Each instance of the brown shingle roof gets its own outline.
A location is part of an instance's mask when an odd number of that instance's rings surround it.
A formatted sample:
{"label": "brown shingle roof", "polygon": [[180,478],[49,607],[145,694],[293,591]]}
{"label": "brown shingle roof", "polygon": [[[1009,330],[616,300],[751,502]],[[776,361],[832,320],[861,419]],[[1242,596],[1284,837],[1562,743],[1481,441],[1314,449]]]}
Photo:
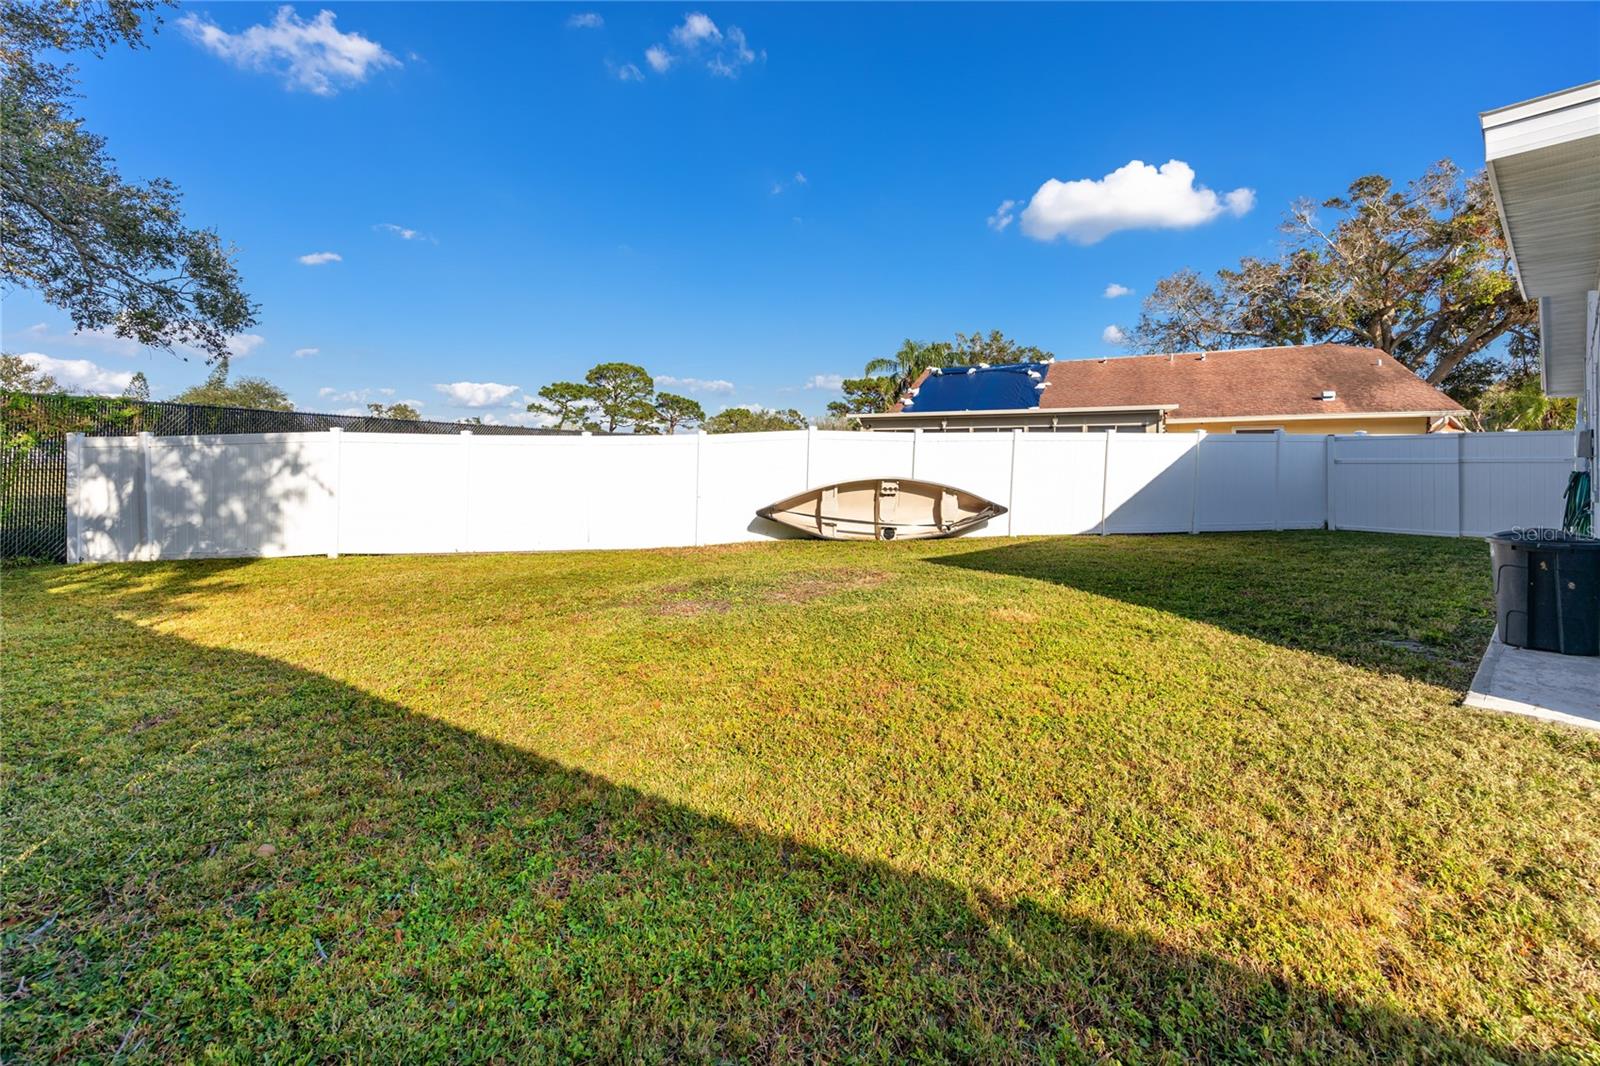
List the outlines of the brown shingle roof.
{"label": "brown shingle roof", "polygon": [[[1050,368],[1040,403],[1041,409],[1177,404],[1167,417],[1181,419],[1287,415],[1331,415],[1397,412],[1457,413],[1465,409],[1379,349],[1331,344],[1207,352],[1056,361]],[[1334,390],[1335,400],[1319,399],[1324,390]]]}

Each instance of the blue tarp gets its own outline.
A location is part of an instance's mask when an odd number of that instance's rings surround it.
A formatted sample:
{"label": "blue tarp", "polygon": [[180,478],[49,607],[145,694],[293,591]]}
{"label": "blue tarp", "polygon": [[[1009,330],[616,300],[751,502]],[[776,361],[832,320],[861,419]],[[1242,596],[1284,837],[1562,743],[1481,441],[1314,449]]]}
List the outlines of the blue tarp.
{"label": "blue tarp", "polygon": [[965,411],[1025,409],[1037,408],[1042,393],[1037,387],[1044,382],[1050,364],[1045,363],[1024,363],[983,368],[949,367],[929,374],[903,409],[913,414]]}

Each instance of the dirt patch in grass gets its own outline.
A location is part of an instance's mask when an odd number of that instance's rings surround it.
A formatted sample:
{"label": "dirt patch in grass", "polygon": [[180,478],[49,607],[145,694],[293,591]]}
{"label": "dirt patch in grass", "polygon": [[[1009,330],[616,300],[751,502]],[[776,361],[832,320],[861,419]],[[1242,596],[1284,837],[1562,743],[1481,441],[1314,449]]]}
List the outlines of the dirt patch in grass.
{"label": "dirt patch in grass", "polygon": [[888,581],[891,575],[881,571],[841,570],[827,573],[802,573],[786,575],[775,581],[752,585],[730,586],[726,583],[693,581],[670,584],[657,589],[651,598],[633,600],[631,605],[643,608],[650,614],[663,617],[695,617],[708,614],[725,614],[739,606],[773,604],[791,605],[805,603],[840,593],[873,589]]}
{"label": "dirt patch in grass", "polygon": [[767,588],[766,602],[790,604],[807,602],[838,593],[876,588],[889,580],[891,574],[881,571],[840,571],[821,575],[796,575]]}

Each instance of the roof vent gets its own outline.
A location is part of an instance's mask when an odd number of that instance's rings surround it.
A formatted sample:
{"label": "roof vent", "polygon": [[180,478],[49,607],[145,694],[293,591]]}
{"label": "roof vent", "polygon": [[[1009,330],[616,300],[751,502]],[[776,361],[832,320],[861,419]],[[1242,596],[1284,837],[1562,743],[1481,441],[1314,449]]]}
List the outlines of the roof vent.
{"label": "roof vent", "polygon": [[914,399],[908,396],[902,398],[902,407],[910,407],[914,405]]}
{"label": "roof vent", "polygon": [[1027,373],[1030,379],[1037,380],[1041,379],[1042,375],[1036,370],[1029,369]]}
{"label": "roof vent", "polygon": [[913,387],[908,390],[908,394],[913,397],[919,394],[920,390],[920,387]]}
{"label": "roof vent", "polygon": [[1041,391],[1049,387],[1051,383],[1047,381],[1044,381],[1034,386],[1035,390]]}
{"label": "roof vent", "polygon": [[943,372],[942,368],[938,367],[934,367],[930,369],[933,376],[941,376]]}
{"label": "roof vent", "polygon": [[1332,401],[1336,399],[1337,395],[1335,390],[1327,389],[1321,392],[1320,397],[1321,401]]}
{"label": "roof vent", "polygon": [[1374,366],[1381,368],[1383,365],[1381,357],[1374,360]]}
{"label": "roof vent", "polygon": [[977,369],[976,367],[970,367],[966,370],[966,374],[969,375],[975,374]]}
{"label": "roof vent", "polygon": [[1198,361],[1206,361],[1207,357],[1207,353],[1201,352],[1198,357]]}
{"label": "roof vent", "polygon": [[990,368],[991,364],[986,362],[980,362],[976,365],[982,369],[986,369]]}

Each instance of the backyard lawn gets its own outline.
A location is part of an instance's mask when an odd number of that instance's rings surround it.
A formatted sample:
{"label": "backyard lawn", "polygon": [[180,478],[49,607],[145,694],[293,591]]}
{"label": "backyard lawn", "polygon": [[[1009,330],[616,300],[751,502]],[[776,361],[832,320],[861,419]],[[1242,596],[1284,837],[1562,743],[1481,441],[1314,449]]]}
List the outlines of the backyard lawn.
{"label": "backyard lawn", "polygon": [[879,544],[786,543],[627,553],[219,561],[5,571],[0,1055],[5,1061],[619,1059],[1600,1061],[1600,735],[1457,707],[1492,627],[1486,548],[1477,542],[1317,532]]}

